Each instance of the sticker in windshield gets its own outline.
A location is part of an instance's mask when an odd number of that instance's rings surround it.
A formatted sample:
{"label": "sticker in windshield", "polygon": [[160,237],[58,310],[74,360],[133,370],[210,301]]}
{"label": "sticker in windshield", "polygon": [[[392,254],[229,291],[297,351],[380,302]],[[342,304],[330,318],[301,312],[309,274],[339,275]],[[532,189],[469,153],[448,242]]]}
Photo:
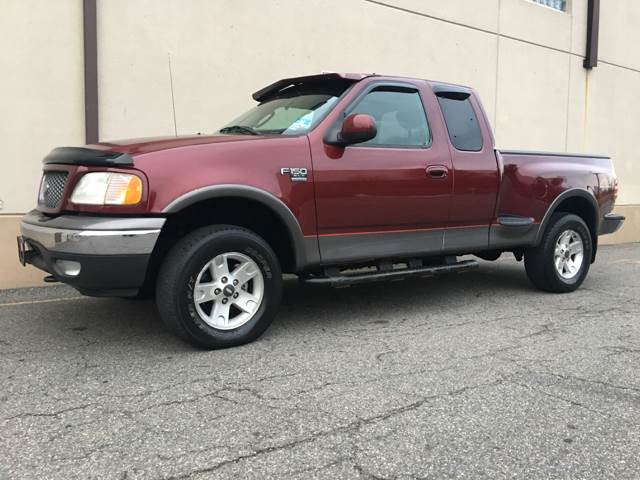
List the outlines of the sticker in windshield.
{"label": "sticker in windshield", "polygon": [[310,112],[303,116],[294,122],[287,130],[287,132],[292,132],[302,130],[308,130],[311,126],[313,119],[314,112]]}

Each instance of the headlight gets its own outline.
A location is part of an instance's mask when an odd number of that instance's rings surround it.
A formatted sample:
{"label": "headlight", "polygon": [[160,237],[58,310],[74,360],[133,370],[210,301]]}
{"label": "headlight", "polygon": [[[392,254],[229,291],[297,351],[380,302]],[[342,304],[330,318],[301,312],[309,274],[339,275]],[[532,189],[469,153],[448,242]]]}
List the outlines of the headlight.
{"label": "headlight", "polygon": [[76,204],[97,205],[134,205],[139,203],[142,197],[142,181],[138,176],[134,175],[119,173],[99,172],[92,172],[84,175],[76,186],[71,197],[71,202]]}

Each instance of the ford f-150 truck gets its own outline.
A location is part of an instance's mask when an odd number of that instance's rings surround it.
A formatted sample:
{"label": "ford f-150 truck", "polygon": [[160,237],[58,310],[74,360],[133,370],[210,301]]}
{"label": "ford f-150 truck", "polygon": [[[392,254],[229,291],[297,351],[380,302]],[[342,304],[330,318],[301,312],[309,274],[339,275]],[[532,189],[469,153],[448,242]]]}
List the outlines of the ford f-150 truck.
{"label": "ford f-150 truck", "polygon": [[113,141],[76,148],[56,148],[45,158],[37,208],[23,218],[18,245],[20,259],[49,273],[47,280],[65,282],[86,295],[133,297],[153,292],[164,323],[188,341],[209,349],[248,343],[263,333],[275,316],[281,297],[283,272],[296,274],[305,282],[338,286],[467,270],[478,265],[474,259],[458,261],[457,256],[472,254],[491,261],[508,251],[524,262],[528,277],[536,287],[551,292],[571,292],[580,286],[596,256],[598,236],[618,230],[625,218],[612,213],[619,186],[609,157],[496,150],[489,122],[476,92],[469,87],[410,78],[332,73],[280,80],[252,94],[257,105],[212,135]]}

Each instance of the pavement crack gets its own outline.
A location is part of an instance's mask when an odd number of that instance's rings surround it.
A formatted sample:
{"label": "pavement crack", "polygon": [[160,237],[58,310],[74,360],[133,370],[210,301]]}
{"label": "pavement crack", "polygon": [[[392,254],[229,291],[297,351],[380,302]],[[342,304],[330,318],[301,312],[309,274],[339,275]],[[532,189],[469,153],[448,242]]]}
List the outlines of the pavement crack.
{"label": "pavement crack", "polygon": [[362,466],[358,463],[354,463],[353,466],[354,470],[358,473],[359,476],[364,478],[368,480],[391,480],[390,477],[385,477],[374,474],[369,471]]}
{"label": "pavement crack", "polygon": [[611,415],[592,408],[584,404],[571,399],[566,398],[556,394],[551,393],[546,391],[541,388],[536,387],[527,384],[514,381],[509,381],[514,385],[516,385],[538,393],[543,395],[566,403],[576,407],[582,408],[591,412],[602,416],[606,418],[611,418]]}
{"label": "pavement crack", "polygon": [[342,459],[338,459],[316,466],[312,466],[301,469],[289,471],[287,474],[288,476],[297,475],[308,473],[318,473],[328,469],[336,465],[339,465],[345,461]]}
{"label": "pavement crack", "polygon": [[275,452],[292,449],[338,433],[346,433],[360,429],[366,426],[378,423],[399,415],[416,410],[433,400],[437,399],[457,396],[480,388],[493,386],[501,384],[503,380],[499,379],[491,382],[467,386],[448,392],[425,397],[411,403],[374,416],[362,418],[344,425],[328,430],[317,432],[305,437],[278,445],[274,445],[254,450],[253,452],[233,457],[203,468],[196,469],[181,475],[164,477],[164,480],[184,480],[199,475],[204,475],[212,473],[226,466]]}
{"label": "pavement crack", "polygon": [[518,338],[522,340],[527,339],[531,339],[536,337],[545,336],[550,336],[554,340],[556,340],[556,333],[567,333],[562,330],[558,328],[554,328],[552,321],[541,325],[540,324],[540,329],[532,333],[519,337]]}
{"label": "pavement crack", "polygon": [[[545,373],[547,374],[566,381],[571,380],[592,384],[623,391],[631,391],[636,393],[640,393],[640,387],[632,386],[626,386],[614,384],[606,381],[593,379],[584,378],[570,375],[565,375],[553,373]],[[533,372],[536,373],[541,373],[539,372]]]}
{"label": "pavement crack", "polygon": [[99,395],[111,398],[133,398],[144,397],[176,388],[181,387],[191,386],[203,383],[219,380],[218,376],[206,376],[183,382],[177,382],[154,389],[150,389],[135,393],[127,394],[102,393]]}
{"label": "pavement crack", "polygon": [[105,443],[94,447],[82,453],[76,455],[72,455],[57,457],[52,458],[57,462],[60,463],[72,461],[87,460],[93,456],[94,454],[99,453],[110,447],[115,445],[112,443]]}
{"label": "pavement crack", "polygon": [[389,350],[381,352],[375,355],[375,359],[379,362],[381,362],[383,358],[389,355],[391,355],[400,354],[406,352],[407,350],[405,347],[404,349],[396,350]]}
{"label": "pavement crack", "polygon": [[96,403],[87,403],[89,404],[78,405],[80,406],[71,407],[52,412],[26,412],[22,413],[9,417],[4,418],[3,421],[8,421],[21,418],[40,417],[58,417],[63,414],[75,411],[82,410],[94,406],[100,406]]}
{"label": "pavement crack", "polygon": [[601,349],[611,352],[606,356],[610,357],[625,354],[640,354],[640,348],[632,348],[624,346],[606,346]]}

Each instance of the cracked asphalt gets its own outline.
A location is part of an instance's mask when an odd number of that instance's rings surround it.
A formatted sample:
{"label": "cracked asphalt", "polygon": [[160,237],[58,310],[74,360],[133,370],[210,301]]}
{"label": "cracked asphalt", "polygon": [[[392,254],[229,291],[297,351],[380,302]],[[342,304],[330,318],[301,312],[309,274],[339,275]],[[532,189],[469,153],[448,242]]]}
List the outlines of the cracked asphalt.
{"label": "cracked asphalt", "polygon": [[170,335],[161,324],[152,302],[83,298],[65,286],[0,292],[0,479],[62,479],[357,478],[388,479],[432,478],[489,479],[640,479],[640,244],[601,248],[598,260],[580,291],[566,295],[545,294],[530,288],[522,266],[507,254],[495,263],[481,262],[480,271],[458,275],[335,290],[301,285],[288,279],[281,313],[264,337],[251,345],[221,351],[198,351]]}

